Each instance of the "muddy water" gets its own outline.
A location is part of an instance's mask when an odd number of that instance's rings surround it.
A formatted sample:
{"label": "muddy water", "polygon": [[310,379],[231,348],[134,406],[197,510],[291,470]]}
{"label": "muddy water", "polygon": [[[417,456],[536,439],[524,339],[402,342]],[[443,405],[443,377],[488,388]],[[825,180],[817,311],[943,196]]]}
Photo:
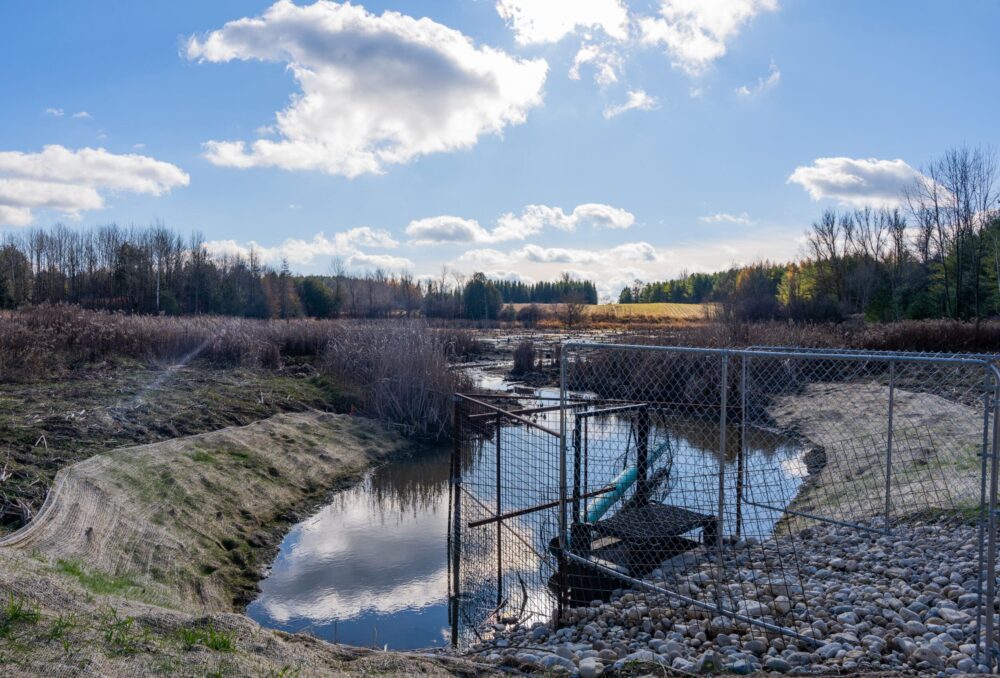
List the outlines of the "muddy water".
{"label": "muddy water", "polygon": [[[438,449],[412,459],[399,460],[370,472],[359,485],[342,492],[312,517],[295,526],[284,540],[268,577],[261,582],[261,596],[248,607],[248,614],[264,626],[290,631],[306,631],[327,640],[358,645],[408,649],[442,646],[451,642],[448,610],[447,527],[449,515],[449,449]],[[768,469],[768,503],[783,506],[794,497],[803,475],[798,449],[778,436],[754,436],[746,459],[749,469]],[[696,423],[673,420],[654,422],[653,440],[670,440],[674,462],[673,474],[683,485],[686,468],[704,467],[707,457],[714,458],[719,432]],[[512,387],[496,369],[472,368],[469,372],[481,387],[504,391]],[[463,469],[464,478],[492,477],[491,455],[473,455],[472,468]],[[767,533],[778,514],[749,508],[744,520],[760,523],[753,533]],[[713,502],[709,489],[697,488],[686,502],[693,508],[704,510],[703,501]],[[735,468],[726,464],[727,485],[734,482]],[[542,416],[556,427],[558,413],[550,413]],[[517,436],[519,429],[505,427],[504,437]],[[689,496],[677,485],[672,493],[677,497]],[[609,416],[603,424],[612,429],[616,421]],[[538,394],[557,395],[554,389],[541,389]],[[508,497],[512,509],[518,498]],[[592,433],[598,441],[599,425]]]}

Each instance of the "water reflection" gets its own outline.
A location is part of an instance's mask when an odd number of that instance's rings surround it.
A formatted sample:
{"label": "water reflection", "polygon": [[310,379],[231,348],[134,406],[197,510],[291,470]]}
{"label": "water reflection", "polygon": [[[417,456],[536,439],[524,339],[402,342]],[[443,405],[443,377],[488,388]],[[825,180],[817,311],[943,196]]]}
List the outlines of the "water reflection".
{"label": "water reflection", "polygon": [[[307,630],[324,639],[352,644],[407,649],[447,644],[451,637],[448,610],[449,449],[438,449],[414,458],[399,460],[370,472],[360,484],[337,494],[328,506],[292,529],[282,544],[269,576],[261,583],[262,595],[248,607],[248,614],[263,625],[289,631]],[[504,556],[498,577],[496,525],[464,532],[462,550],[462,625],[467,631],[488,618],[517,617],[521,622],[549,614],[551,598],[546,585],[552,566],[548,542],[557,532],[557,511],[545,509],[505,523],[502,552]],[[737,453],[745,443],[745,502],[739,520],[745,534],[766,537],[808,473],[798,448],[783,437],[760,429],[727,428],[723,473],[726,496],[736,492]],[[655,499],[713,515],[717,513],[720,432],[717,422],[654,415],[650,432],[650,450],[666,444],[671,452],[658,463],[672,465]],[[558,441],[513,424],[501,426],[503,511],[534,506],[558,497]],[[581,480],[583,493],[601,488],[618,474],[636,451],[627,420],[616,415],[587,419],[584,431],[586,441]],[[463,522],[494,514],[496,480],[495,429],[485,425],[479,444],[465,447],[463,458]],[[532,415],[539,424],[558,430],[559,412]],[[504,379],[486,372],[475,376],[481,385],[504,388]],[[733,531],[738,516],[730,512],[724,519],[727,534]],[[559,389],[540,389],[535,397],[557,398]],[[526,397],[524,406],[552,404]]]}
{"label": "water reflection", "polygon": [[409,648],[442,645],[450,637],[447,622],[447,574],[444,548],[448,517],[448,473],[450,453],[442,448],[419,458],[396,461],[371,472],[360,484],[336,495],[332,502],[311,518],[296,526],[284,540],[269,576],[261,584],[262,595],[248,607],[248,614],[263,625],[289,631],[307,630],[325,639],[354,644]]}

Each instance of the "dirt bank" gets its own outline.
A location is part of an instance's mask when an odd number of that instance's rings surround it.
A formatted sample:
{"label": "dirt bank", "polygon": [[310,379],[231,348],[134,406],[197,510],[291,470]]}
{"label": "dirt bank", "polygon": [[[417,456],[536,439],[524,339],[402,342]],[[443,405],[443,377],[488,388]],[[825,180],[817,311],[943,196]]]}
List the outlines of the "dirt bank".
{"label": "dirt bank", "polygon": [[244,369],[216,369],[199,364],[180,367],[151,367],[120,361],[114,364],[83,367],[58,376],[42,376],[27,383],[0,383],[0,521],[0,534],[20,528],[40,507],[58,469],[114,448],[175,438],[249,423],[283,412],[329,408],[329,403],[336,403],[336,393],[307,365],[294,365],[278,370]]}
{"label": "dirt bank", "polygon": [[[889,392],[886,386],[876,383],[811,383],[798,393],[777,397],[767,411],[781,429],[793,432],[813,446],[804,459],[806,465],[823,466],[819,472],[809,476],[789,508],[830,518],[853,521],[884,515]],[[974,511],[979,502],[983,411],[933,394],[895,389],[891,473],[891,518],[896,521],[909,515]]]}
{"label": "dirt bank", "polygon": [[312,639],[263,629],[243,615],[234,614],[249,597],[263,563],[267,562],[285,527],[328,490],[357,477],[358,472],[407,448],[407,441],[366,419],[315,412],[278,415],[246,426],[107,452],[62,469],[40,515],[27,527],[0,542],[0,660],[4,674],[189,675],[325,675],[354,672],[440,675],[473,670],[470,664],[337,647]]}

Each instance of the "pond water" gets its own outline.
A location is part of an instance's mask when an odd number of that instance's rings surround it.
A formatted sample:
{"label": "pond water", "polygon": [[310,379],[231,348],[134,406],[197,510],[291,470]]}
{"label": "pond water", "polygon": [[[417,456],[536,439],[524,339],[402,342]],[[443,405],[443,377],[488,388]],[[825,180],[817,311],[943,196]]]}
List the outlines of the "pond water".
{"label": "pond water", "polygon": [[[355,645],[413,649],[447,645],[451,639],[448,611],[448,550],[450,449],[442,448],[411,458],[397,460],[368,473],[360,484],[338,493],[327,506],[294,527],[284,539],[268,576],[260,583],[261,595],[248,607],[247,614],[263,625],[291,632],[306,631],[327,640]],[[705,466],[706,455],[714,458],[718,443],[718,429],[692,422],[673,419],[653,421],[650,447],[669,443],[672,452],[674,480],[665,489],[695,510],[713,505],[713,483],[697,485],[687,470]],[[784,506],[793,498],[805,472],[797,448],[778,435],[754,435],[746,461],[749,475],[756,469],[765,474],[766,504]],[[622,441],[615,439],[615,416],[588,423],[593,448],[621,446]],[[464,479],[493,478],[492,454],[473,454],[462,471]],[[747,534],[766,534],[778,516],[774,511],[748,507],[742,519],[758,526]],[[481,386],[505,391],[510,385],[494,372],[475,369],[472,375]],[[591,464],[591,482],[606,482],[620,470]],[[503,426],[504,448],[516,453],[520,428]],[[726,485],[735,485],[735,464],[726,463]],[[545,413],[538,420],[557,427],[558,413]],[[518,497],[508,495],[505,510],[519,507]],[[538,397],[558,395],[557,389],[540,389]],[[532,597],[545,596],[542,590],[529,592]]]}

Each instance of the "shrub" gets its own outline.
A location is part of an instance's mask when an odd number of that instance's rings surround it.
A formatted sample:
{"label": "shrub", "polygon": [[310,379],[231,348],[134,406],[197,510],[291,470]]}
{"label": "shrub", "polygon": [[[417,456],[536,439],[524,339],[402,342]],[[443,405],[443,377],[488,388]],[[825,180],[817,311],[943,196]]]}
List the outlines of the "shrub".
{"label": "shrub", "polygon": [[513,375],[522,375],[534,371],[536,360],[534,345],[531,341],[522,341],[516,348],[513,355],[513,367],[511,373]]}
{"label": "shrub", "polygon": [[321,370],[338,384],[348,387],[359,408],[369,416],[398,425],[407,433],[439,437],[451,429],[452,393],[467,387],[464,376],[449,369],[445,345],[440,334],[430,331],[423,322],[400,322],[387,330],[386,325],[370,324],[345,325],[332,332],[320,364]]}

